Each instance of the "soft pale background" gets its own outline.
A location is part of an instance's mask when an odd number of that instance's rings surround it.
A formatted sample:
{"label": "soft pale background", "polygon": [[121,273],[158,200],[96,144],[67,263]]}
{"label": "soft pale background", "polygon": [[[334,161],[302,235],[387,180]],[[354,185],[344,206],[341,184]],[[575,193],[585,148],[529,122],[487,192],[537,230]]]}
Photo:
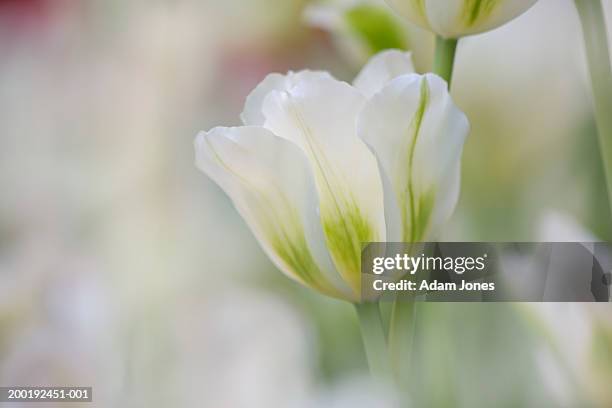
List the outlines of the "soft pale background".
{"label": "soft pale background", "polygon": [[[269,262],[223,193],[193,166],[192,140],[198,130],[237,123],[245,95],[269,72],[307,68],[327,70],[348,81],[360,66],[331,34],[306,26],[301,15],[306,0],[88,0],[0,0],[0,385],[94,385],[94,406],[312,407],[396,406],[395,400],[369,384],[352,307],[305,290],[282,276]],[[612,234],[590,108],[588,84],[577,17],[570,0],[542,0],[524,16],[493,32],[466,39],[460,44],[452,93],[474,126],[465,149],[462,199],[444,238],[452,240],[499,240],[580,239],[583,230],[608,241]],[[607,305],[438,305],[420,305],[413,402],[441,406],[560,406],[612,404],[612,309]],[[425,71],[431,62],[431,37],[412,28],[417,67]],[[610,22],[612,3],[605,1]]]}

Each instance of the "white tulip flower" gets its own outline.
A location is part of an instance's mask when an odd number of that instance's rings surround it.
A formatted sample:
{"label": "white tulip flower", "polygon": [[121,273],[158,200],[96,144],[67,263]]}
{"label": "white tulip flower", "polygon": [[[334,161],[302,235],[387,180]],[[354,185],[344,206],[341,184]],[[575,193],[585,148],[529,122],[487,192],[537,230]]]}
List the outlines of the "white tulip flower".
{"label": "white tulip flower", "polygon": [[537,0],[384,0],[401,15],[415,24],[430,31],[434,32],[444,38],[457,38],[490,30],[500,26],[513,19],[526,11],[535,4]]}
{"label": "white tulip flower", "polygon": [[279,269],[302,284],[334,297],[359,302],[361,294],[361,251],[362,243],[406,239],[414,241],[426,239],[449,217],[457,201],[461,150],[469,129],[467,118],[452,102],[443,80],[436,76],[414,74],[410,54],[392,50],[380,53],[368,63],[352,85],[337,80],[325,72],[302,71],[285,75],[271,74],[248,96],[242,116],[244,126],[231,128],[220,127],[198,134],[195,141],[197,166],[213,179],[229,196],[267,254]]}

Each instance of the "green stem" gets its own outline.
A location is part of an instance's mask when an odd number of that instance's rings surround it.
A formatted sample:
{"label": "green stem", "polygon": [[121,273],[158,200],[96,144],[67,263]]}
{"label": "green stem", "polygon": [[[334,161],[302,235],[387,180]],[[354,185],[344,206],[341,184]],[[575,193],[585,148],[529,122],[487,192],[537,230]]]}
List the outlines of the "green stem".
{"label": "green stem", "polygon": [[455,54],[458,41],[457,39],[447,39],[437,36],[436,41],[435,55],[434,59],[433,72],[447,81],[449,89],[450,89],[451,82],[454,64]]}
{"label": "green stem", "polygon": [[383,381],[388,381],[390,376],[390,368],[385,333],[380,313],[379,304],[375,302],[367,302],[365,303],[355,304],[366,354],[371,373],[377,379]]}
{"label": "green stem", "polygon": [[595,117],[606,181],[610,210],[612,215],[612,80],[612,71],[610,65],[610,57],[608,45],[606,27],[602,5],[600,0],[575,0],[575,4],[579,14],[581,22],[593,94]]}
{"label": "green stem", "polygon": [[411,367],[412,353],[415,331],[416,304],[414,300],[404,299],[405,300],[396,299],[392,307],[389,331],[389,350],[392,357],[392,367],[394,376],[399,384],[404,384],[408,382],[408,371]]}

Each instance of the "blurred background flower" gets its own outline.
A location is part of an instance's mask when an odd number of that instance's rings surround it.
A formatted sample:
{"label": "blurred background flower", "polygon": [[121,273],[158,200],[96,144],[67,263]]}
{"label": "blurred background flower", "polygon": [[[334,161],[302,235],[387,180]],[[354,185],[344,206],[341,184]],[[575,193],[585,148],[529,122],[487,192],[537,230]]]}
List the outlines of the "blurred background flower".
{"label": "blurred background flower", "polygon": [[[366,364],[352,307],[301,288],[275,271],[221,190],[193,167],[192,135],[220,123],[237,124],[245,96],[267,73],[307,68],[328,70],[343,81],[353,78],[362,65],[340,50],[336,31],[305,25],[302,11],[312,3],[304,0],[190,0],[126,1],[1,0],[0,7],[0,385],[74,384],[95,386],[94,406],[243,406],[246,398],[260,405],[316,405],[350,404],[356,388],[377,401],[381,391],[363,386]],[[568,214],[576,225],[607,241],[612,233],[590,104],[586,67],[577,15],[571,0],[540,0],[526,13],[498,29],[460,41],[451,95],[473,125],[464,152],[461,199],[444,239],[468,241],[540,239],[539,222],[551,209]],[[570,406],[610,404],[612,330],[609,305],[418,304],[416,382],[409,395],[414,406]],[[407,36],[419,72],[431,69],[431,35],[426,42]],[[612,2],[605,0],[606,18],[612,23]]]}
{"label": "blurred background flower", "polygon": [[538,0],[502,0],[488,1],[452,0],[443,3],[438,1],[424,0],[385,0],[393,9],[413,23],[436,33],[444,38],[456,38],[497,28],[521,14],[531,7]]}

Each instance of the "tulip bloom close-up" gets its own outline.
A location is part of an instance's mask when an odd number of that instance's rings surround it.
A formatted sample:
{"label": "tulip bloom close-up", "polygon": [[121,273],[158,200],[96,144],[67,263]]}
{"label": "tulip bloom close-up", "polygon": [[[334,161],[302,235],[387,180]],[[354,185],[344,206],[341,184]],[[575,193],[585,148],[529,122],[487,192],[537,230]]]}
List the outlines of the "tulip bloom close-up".
{"label": "tulip bloom close-up", "polygon": [[331,296],[356,302],[360,299],[361,244],[368,242],[401,240],[416,241],[430,238],[449,217],[458,201],[461,151],[469,129],[468,120],[452,101],[445,81],[433,74],[414,74],[409,54],[396,51],[386,51],[374,57],[364,68],[352,85],[337,80],[327,73],[304,71],[285,75],[271,74],[249,95],[242,116],[244,127],[216,128],[198,135],[195,142],[197,166],[210,176],[230,197],[268,255],[284,273],[305,285]]}

